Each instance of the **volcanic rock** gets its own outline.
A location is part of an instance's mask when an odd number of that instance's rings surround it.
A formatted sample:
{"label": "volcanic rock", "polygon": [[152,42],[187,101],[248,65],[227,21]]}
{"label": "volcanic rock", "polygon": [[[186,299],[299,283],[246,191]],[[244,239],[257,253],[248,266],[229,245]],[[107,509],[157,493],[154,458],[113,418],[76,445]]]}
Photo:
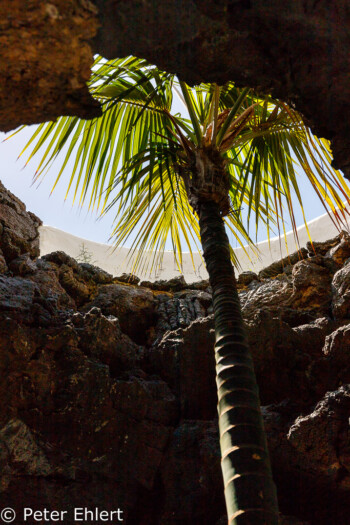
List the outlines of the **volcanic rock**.
{"label": "volcanic rock", "polygon": [[148,357],[151,368],[165,380],[176,394],[180,401],[182,417],[188,419],[210,419],[215,418],[217,399],[215,380],[214,339],[213,322],[212,318],[203,318],[192,322],[189,327],[166,333],[161,341],[150,348]]}
{"label": "volcanic rock", "polygon": [[7,131],[15,128],[22,124],[29,124],[55,119],[60,115],[79,115],[82,119],[100,115],[100,109],[89,93],[86,84],[90,76],[90,69],[93,59],[93,54],[87,42],[95,36],[98,27],[97,10],[93,3],[89,1],[80,2],[76,0],[54,0],[47,2],[31,0],[25,9],[22,2],[2,3],[0,7],[1,33],[0,69],[2,80],[2,87],[0,91],[0,126],[2,130]]}
{"label": "volcanic rock", "polygon": [[[74,525],[73,508],[84,504],[112,510],[115,505],[123,510],[125,521],[132,525],[183,525],[220,523],[225,512],[221,476],[217,426],[214,345],[214,323],[209,282],[187,284],[179,280],[164,283],[164,290],[118,282],[110,275],[92,265],[79,263],[62,252],[55,252],[39,259],[18,244],[20,254],[6,260],[0,278],[0,507],[11,506],[20,514],[24,506],[68,510],[67,525]],[[348,427],[350,393],[348,284],[349,264],[333,257],[345,250],[344,235],[320,249],[319,253],[295,263],[272,278],[242,277],[239,292],[263,407],[263,412],[283,523],[307,523],[311,525],[347,525],[350,512],[350,461]],[[24,232],[37,224],[29,213],[19,220],[27,249],[31,242]],[[24,209],[8,195],[7,207],[19,214]]]}
{"label": "volcanic rock", "polygon": [[332,258],[336,263],[340,265],[344,264],[346,260],[350,258],[350,235],[346,232],[342,232],[341,237],[341,242],[337,244],[329,250],[326,255]]}
{"label": "volcanic rock", "polygon": [[[18,257],[23,254],[28,254],[31,258],[39,257],[39,237],[38,228],[42,223],[40,219],[30,212],[27,212],[25,206],[21,201],[5,188],[0,181],[0,220],[1,254],[7,264]],[[5,264],[2,260],[2,268],[5,269]]]}
{"label": "volcanic rock", "polygon": [[350,261],[342,267],[334,276],[332,283],[333,294],[332,309],[332,313],[336,319],[346,318],[350,318]]}
{"label": "volcanic rock", "polygon": [[342,489],[350,489],[350,456],[349,433],[350,393],[350,385],[344,385],[334,392],[328,392],[325,397],[317,405],[312,413],[305,416],[300,416],[290,428],[287,437],[295,452],[295,463],[300,469],[338,483]]}
{"label": "volcanic rock", "polygon": [[84,306],[84,311],[88,311],[93,307],[101,308],[103,315],[112,315],[118,317],[122,331],[137,343],[142,344],[147,340],[147,330],[153,326],[155,314],[155,307],[156,301],[150,290],[132,285],[112,284],[100,286],[93,300]]}
{"label": "volcanic rock", "polygon": [[287,266],[293,265],[300,261],[307,256],[307,251],[304,247],[302,249],[289,255],[282,259],[273,263],[259,272],[259,279],[274,277],[282,273]]}

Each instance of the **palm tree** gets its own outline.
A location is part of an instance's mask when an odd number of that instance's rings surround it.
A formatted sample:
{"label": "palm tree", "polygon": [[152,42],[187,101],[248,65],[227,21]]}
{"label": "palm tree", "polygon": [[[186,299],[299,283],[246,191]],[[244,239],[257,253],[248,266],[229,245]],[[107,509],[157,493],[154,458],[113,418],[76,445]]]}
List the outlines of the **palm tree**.
{"label": "palm tree", "polygon": [[[344,199],[349,200],[349,191],[340,174],[330,167],[331,157],[328,143],[313,136],[305,125],[300,113],[269,96],[257,96],[251,89],[239,89],[232,82],[222,86],[206,84],[191,88],[171,74],[160,71],[143,60],[133,57],[108,61],[97,57],[89,86],[92,93],[102,104],[102,116],[91,121],[84,121],[74,117],[63,117],[52,123],[41,124],[26,147],[34,146],[28,160],[39,151],[43,153],[35,178],[46,173],[61,151],[62,164],[55,185],[66,167],[69,158],[75,159],[67,193],[74,187],[74,199],[80,192],[80,204],[89,197],[89,205],[105,212],[113,208],[117,210],[113,236],[118,244],[124,243],[139,227],[131,249],[135,269],[144,263],[143,255],[150,250],[154,252],[152,263],[158,266],[168,236],[172,241],[175,256],[181,268],[183,242],[191,250],[200,238],[212,290],[215,324],[215,348],[219,422],[223,475],[229,524],[278,524],[277,499],[270,466],[251,354],[247,343],[232,262],[236,263],[224,225],[242,242],[249,241],[248,229],[243,226],[242,206],[247,208],[247,220],[254,218],[256,227],[261,220],[269,230],[284,223],[284,214],[289,214],[296,235],[293,200],[302,205],[297,179],[296,164],[303,171],[321,200],[331,208],[338,223],[345,216]],[[189,114],[185,117],[172,113],[174,91],[178,96]]]}

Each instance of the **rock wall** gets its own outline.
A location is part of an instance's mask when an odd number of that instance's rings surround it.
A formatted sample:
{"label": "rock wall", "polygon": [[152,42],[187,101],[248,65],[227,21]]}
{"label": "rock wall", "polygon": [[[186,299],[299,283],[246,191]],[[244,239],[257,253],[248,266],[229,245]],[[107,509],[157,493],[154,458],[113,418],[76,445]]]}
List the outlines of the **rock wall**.
{"label": "rock wall", "polygon": [[100,114],[100,109],[89,93],[86,83],[90,76],[90,70],[93,59],[93,53],[89,43],[96,34],[98,26],[97,10],[94,4],[88,0],[53,0],[49,2],[34,0],[15,0],[10,2],[4,1],[0,2],[0,72],[1,76],[0,95],[0,129],[6,132],[22,124],[31,124],[55,119],[61,115],[76,115],[82,118],[91,118]]}
{"label": "rock wall", "polygon": [[28,264],[31,264],[28,259],[38,257],[40,252],[38,227],[42,224],[41,220],[32,213],[26,211],[26,207],[21,201],[5,188],[0,181],[0,246],[0,267],[1,273],[6,272],[9,267],[20,265],[20,261],[28,260]]}
{"label": "rock wall", "polygon": [[[67,510],[66,524],[74,523],[73,508],[84,506],[109,510],[122,509],[124,522],[130,525],[220,525],[225,523],[217,426],[213,347],[214,335],[209,282],[187,284],[183,278],[149,283],[127,275],[116,278],[90,264],[82,264],[60,251],[38,258],[37,229],[40,221],[15,197],[1,187],[0,209],[2,262],[0,284],[0,507],[13,507],[20,517],[24,507]],[[294,256],[257,274],[249,272],[239,275],[238,286],[259,385],[265,422],[284,525],[348,525],[350,506],[350,452],[349,429],[350,403],[350,238],[344,232],[332,240],[305,248],[302,260]]]}
{"label": "rock wall", "polygon": [[350,6],[348,0],[286,0],[282,2],[278,0],[198,0],[151,0],[73,0],[27,1],[24,8],[21,0],[0,3],[0,67],[2,82],[0,89],[0,130],[8,130],[24,123],[34,123],[53,119],[63,114],[92,118],[100,113],[85,87],[94,52],[112,58],[131,54],[144,57],[166,70],[174,72],[190,83],[205,81],[225,82],[229,80],[264,91],[271,91],[275,96],[295,104],[309,121],[315,133],[332,140],[335,165],[349,177],[350,165],[349,123],[350,119],[350,87],[348,82],[350,37],[348,29],[350,22]]}

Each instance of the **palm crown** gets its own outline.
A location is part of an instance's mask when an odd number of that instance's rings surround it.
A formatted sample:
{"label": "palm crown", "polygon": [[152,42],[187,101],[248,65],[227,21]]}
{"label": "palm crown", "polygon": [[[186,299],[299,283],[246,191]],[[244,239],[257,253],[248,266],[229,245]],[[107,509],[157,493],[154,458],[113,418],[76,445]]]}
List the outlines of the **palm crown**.
{"label": "palm crown", "polygon": [[[64,156],[55,186],[60,178],[70,157],[74,158],[74,166],[71,173],[67,193],[72,190],[81,205],[88,197],[90,206],[105,212],[112,208],[117,211],[112,235],[117,245],[125,243],[137,226],[138,232],[131,245],[136,269],[146,251],[154,252],[153,262],[160,264],[166,241],[170,236],[175,256],[180,266],[183,243],[192,254],[192,246],[198,247],[199,230],[197,216],[192,214],[188,202],[195,208],[196,191],[208,192],[219,201],[227,226],[241,245],[251,240],[243,223],[242,204],[246,208],[248,223],[253,216],[257,230],[259,222],[266,223],[268,236],[272,227],[284,225],[285,216],[289,216],[296,234],[293,198],[302,206],[296,172],[297,163],[320,198],[334,213],[335,220],[339,222],[345,214],[343,201],[349,197],[349,191],[340,174],[331,168],[331,155],[327,141],[318,139],[312,135],[298,112],[269,96],[256,96],[252,90],[237,88],[232,82],[220,87],[214,84],[203,84],[192,89],[171,74],[160,71],[143,60],[133,57],[108,61],[97,57],[89,86],[92,93],[102,104],[103,115],[91,121],[84,121],[76,117],[62,117],[55,122],[40,125],[25,148],[34,145],[28,160],[44,147],[45,151],[36,172],[37,178],[46,173],[52,162],[63,149]],[[206,183],[192,180],[193,166],[204,163],[215,165],[216,175],[212,173]],[[188,110],[189,118],[171,112],[175,89]]]}

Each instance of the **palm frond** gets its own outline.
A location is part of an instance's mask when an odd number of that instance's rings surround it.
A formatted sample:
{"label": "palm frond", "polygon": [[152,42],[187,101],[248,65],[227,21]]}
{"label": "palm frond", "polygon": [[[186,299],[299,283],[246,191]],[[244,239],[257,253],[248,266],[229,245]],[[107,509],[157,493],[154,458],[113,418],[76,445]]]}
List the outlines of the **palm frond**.
{"label": "palm frond", "polygon": [[[112,238],[119,244],[132,241],[132,255],[136,268],[141,266],[145,252],[160,250],[149,263],[149,267],[160,264],[162,251],[170,238],[179,267],[182,263],[182,245],[192,253],[193,246],[198,246],[198,223],[189,206],[182,179],[177,174],[179,166],[191,165],[196,149],[203,147],[215,148],[224,158],[230,178],[230,197],[233,211],[225,221],[240,245],[253,243],[248,232],[253,220],[256,235],[261,224],[266,227],[268,237],[275,231],[285,231],[288,216],[298,242],[294,207],[299,206],[305,218],[298,177],[305,176],[337,225],[341,228],[348,215],[345,204],[350,202],[349,188],[340,174],[331,167],[331,151],[327,141],[314,137],[304,123],[301,114],[269,96],[259,96],[250,88],[240,89],[231,82],[219,87],[213,84],[204,84],[191,88],[170,74],[161,71],[143,59],[132,57],[107,61],[97,56],[89,86],[92,95],[102,104],[102,116],[89,122],[73,117],[62,117],[55,122],[40,125],[21,153],[29,155],[27,162],[41,154],[35,175],[36,179],[45,176],[54,164],[61,162],[53,190],[71,163],[66,198],[70,193],[82,206],[87,200],[89,207],[105,213],[114,209],[116,217]],[[188,109],[189,119],[171,113],[174,88]],[[240,212],[244,207],[246,215]]]}
{"label": "palm frond", "polygon": [[[242,193],[242,201],[247,191],[249,192],[248,221],[253,214],[257,230],[261,218],[272,214],[284,228],[286,212],[290,219],[296,242],[298,242],[294,208],[297,203],[305,219],[302,197],[299,189],[298,176],[305,175],[327,211],[331,210],[333,219],[340,229],[347,216],[346,205],[350,199],[350,192],[340,172],[335,171],[330,165],[329,151],[325,142],[314,138],[304,123],[299,113],[278,103],[273,104],[265,102],[255,105],[255,119],[233,139],[231,152],[241,148],[237,159],[244,159],[244,168],[241,173],[244,189]],[[264,210],[259,212],[264,201]]]}

